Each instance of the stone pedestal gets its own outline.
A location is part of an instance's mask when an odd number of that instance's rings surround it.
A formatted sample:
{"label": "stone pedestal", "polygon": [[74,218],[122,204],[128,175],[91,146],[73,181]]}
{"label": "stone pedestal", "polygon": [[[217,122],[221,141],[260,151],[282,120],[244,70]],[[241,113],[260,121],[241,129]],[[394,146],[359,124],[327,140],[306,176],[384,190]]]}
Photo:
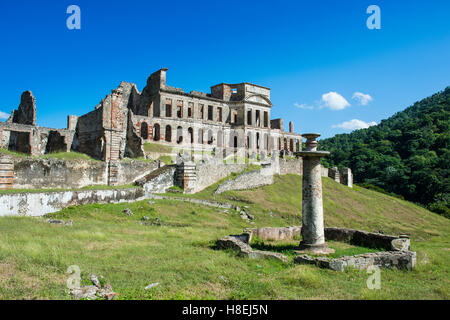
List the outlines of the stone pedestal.
{"label": "stone pedestal", "polygon": [[295,153],[303,158],[303,175],[302,198],[302,227],[301,231],[302,237],[299,248],[300,252],[308,252],[316,254],[323,254],[334,253],[333,249],[328,248],[325,242],[323,214],[322,183],[321,177],[322,175],[320,162],[320,158],[329,154],[329,152],[323,151],[317,151],[317,143],[316,139],[321,134],[303,134],[302,136],[307,138],[305,151]]}

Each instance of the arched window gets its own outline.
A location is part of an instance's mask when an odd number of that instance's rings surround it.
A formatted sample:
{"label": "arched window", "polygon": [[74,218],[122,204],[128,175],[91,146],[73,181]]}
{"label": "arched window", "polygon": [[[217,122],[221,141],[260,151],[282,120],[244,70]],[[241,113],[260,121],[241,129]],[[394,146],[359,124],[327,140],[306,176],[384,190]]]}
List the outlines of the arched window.
{"label": "arched window", "polygon": [[213,144],[213,139],[214,141],[212,130],[209,130],[208,133],[208,144],[211,144],[209,145]]}
{"label": "arched window", "polygon": [[148,124],[145,122],[144,121],[141,125],[141,137],[145,140],[149,139],[148,138]]}
{"label": "arched window", "polygon": [[177,129],[177,143],[180,144],[183,142],[183,130],[181,126],[178,126]]}
{"label": "arched window", "polygon": [[194,137],[193,130],[192,128],[188,128],[188,131],[189,141],[192,145],[194,142]]}
{"label": "arched window", "polygon": [[154,123],[154,141],[159,141],[160,139],[160,125],[156,123],[155,125]]}
{"label": "arched window", "polygon": [[167,142],[171,142],[172,130],[170,125],[167,125],[165,129],[165,141]]}

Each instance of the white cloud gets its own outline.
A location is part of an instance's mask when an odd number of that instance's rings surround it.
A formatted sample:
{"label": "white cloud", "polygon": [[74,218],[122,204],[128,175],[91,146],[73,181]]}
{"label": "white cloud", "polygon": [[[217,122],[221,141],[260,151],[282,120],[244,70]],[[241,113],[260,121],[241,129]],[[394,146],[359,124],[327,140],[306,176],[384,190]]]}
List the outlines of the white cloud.
{"label": "white cloud", "polygon": [[10,114],[0,111],[0,119],[7,120],[9,118]]}
{"label": "white cloud", "polygon": [[366,105],[374,99],[368,94],[366,94],[359,92],[355,92],[352,97],[352,99],[354,99],[358,101],[359,105],[365,106]]}
{"label": "white cloud", "polygon": [[323,93],[321,102],[323,103],[321,107],[327,107],[331,109],[332,110],[342,110],[350,106],[350,104],[343,96],[336,92],[330,92],[325,94],[324,95]]}
{"label": "white cloud", "polygon": [[296,102],[295,101],[294,106],[301,109],[305,109],[310,110],[315,109],[313,108],[315,107],[304,104],[300,104]]}
{"label": "white cloud", "polygon": [[367,128],[371,126],[377,125],[377,123],[373,121],[371,122],[365,122],[361,120],[357,119],[352,119],[352,120],[344,122],[340,124],[334,125],[331,127],[336,128],[340,128],[346,130],[351,130],[351,131],[359,129]]}

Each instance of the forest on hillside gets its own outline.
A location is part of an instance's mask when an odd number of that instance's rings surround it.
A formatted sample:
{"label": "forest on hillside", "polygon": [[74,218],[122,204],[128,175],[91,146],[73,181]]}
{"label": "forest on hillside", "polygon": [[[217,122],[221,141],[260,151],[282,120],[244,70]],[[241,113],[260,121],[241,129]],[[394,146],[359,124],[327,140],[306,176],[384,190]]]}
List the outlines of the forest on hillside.
{"label": "forest on hillside", "polygon": [[327,167],[348,167],[352,169],[355,183],[362,186],[399,195],[405,199],[425,206],[429,209],[450,218],[450,181],[449,177],[450,167],[450,86],[446,89],[420,101],[376,125],[365,129],[357,130],[348,134],[339,134],[331,138],[320,140],[318,148],[332,152],[329,157],[322,158],[322,164]]}

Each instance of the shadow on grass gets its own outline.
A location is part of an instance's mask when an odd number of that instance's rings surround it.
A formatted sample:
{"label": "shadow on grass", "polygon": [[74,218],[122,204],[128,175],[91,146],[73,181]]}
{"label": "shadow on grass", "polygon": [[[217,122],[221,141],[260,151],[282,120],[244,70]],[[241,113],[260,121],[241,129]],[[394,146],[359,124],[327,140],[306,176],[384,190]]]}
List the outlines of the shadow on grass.
{"label": "shadow on grass", "polygon": [[257,242],[251,244],[252,249],[256,250],[267,251],[277,252],[281,253],[292,252],[298,249],[298,244],[278,244],[280,245],[269,244],[262,242]]}

